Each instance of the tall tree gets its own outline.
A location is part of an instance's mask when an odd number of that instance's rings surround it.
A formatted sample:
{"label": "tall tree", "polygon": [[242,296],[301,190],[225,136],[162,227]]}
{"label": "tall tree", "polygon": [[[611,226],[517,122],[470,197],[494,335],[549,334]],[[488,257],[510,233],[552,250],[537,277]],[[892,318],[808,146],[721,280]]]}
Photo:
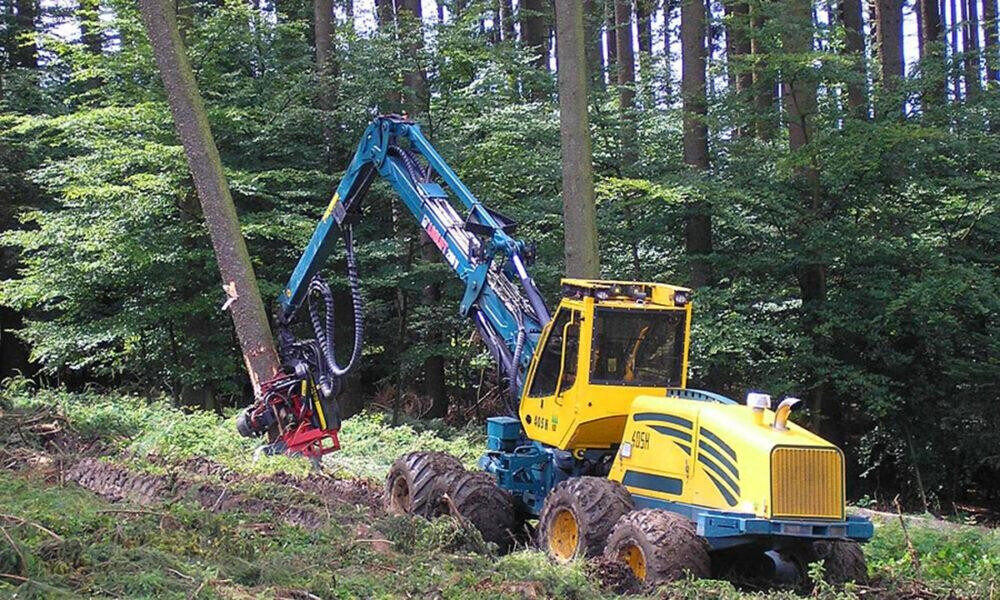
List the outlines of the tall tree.
{"label": "tall tree", "polygon": [[[502,38],[507,41],[512,41],[516,38],[515,29],[515,18],[512,0],[500,0],[499,9],[502,26]],[[439,3],[439,7],[443,6]]]}
{"label": "tall tree", "polygon": [[583,0],[585,35],[585,50],[591,90],[603,90],[605,86],[604,73],[604,65],[602,53],[602,26],[604,22],[603,8],[603,0]]}
{"label": "tall tree", "polygon": [[524,47],[530,51],[534,56],[533,64],[540,69],[546,69],[548,65],[548,28],[545,17],[545,9],[543,0],[520,0],[519,19],[521,26],[521,37]]}
{"label": "tall tree", "polygon": [[[375,0],[376,14],[379,29],[393,36],[396,36],[396,12],[394,0]],[[390,70],[394,76],[393,85],[387,94],[386,101],[386,106],[381,108],[383,113],[394,113],[403,111],[403,102],[402,95],[398,87],[398,79],[394,79],[401,76],[394,68]],[[398,56],[391,57],[392,63],[400,63]]]}
{"label": "tall tree", "polygon": [[638,155],[636,149],[636,133],[634,121],[635,97],[635,63],[632,34],[632,0],[615,0],[615,17],[618,66],[617,77],[621,125],[620,134],[620,143],[623,173],[632,170],[638,161]]}
{"label": "tall tree", "polygon": [[984,55],[986,66],[987,85],[1000,81],[1000,54],[998,50],[1000,46],[1000,36],[998,36],[998,11],[997,0],[983,0]]}
{"label": "tall tree", "polygon": [[672,69],[673,60],[672,51],[672,25],[679,0],[663,0],[663,23],[664,58],[665,72],[663,84],[665,90],[663,90],[668,102],[672,100],[673,92]]}
{"label": "tall tree", "polygon": [[[521,38],[523,47],[534,56],[532,63],[538,70],[547,70],[549,54],[548,45],[548,28],[545,17],[545,9],[543,0],[520,0],[518,15],[521,26]],[[526,82],[527,94],[531,99],[538,100],[545,98],[545,89],[535,77]]]}
{"label": "tall tree", "polygon": [[[681,89],[683,116],[683,159],[685,164],[698,171],[707,171],[709,166],[706,115],[707,111],[706,84],[706,25],[705,4],[703,0],[681,0],[681,13],[682,80]],[[686,251],[691,265],[690,282],[693,287],[700,287],[711,283],[710,264],[707,259],[712,250],[712,238],[711,219],[707,205],[701,201],[696,201],[690,207],[686,222]]]}
{"label": "tall tree", "polygon": [[264,306],[216,145],[212,135],[203,101],[179,34],[173,0],[140,0],[141,15],[166,92],[174,122],[185,152],[206,221],[225,289],[231,301],[229,309],[233,319],[240,346],[255,392],[259,392],[261,383],[274,377],[278,372],[279,364]]}
{"label": "tall tree", "polygon": [[603,0],[604,4],[605,22],[605,44],[607,55],[608,82],[613,84],[616,79],[617,65],[617,27],[615,21],[615,0]]}
{"label": "tall tree", "polygon": [[977,0],[959,0],[962,2],[964,63],[967,96],[969,100],[974,101],[978,98],[981,92],[981,68],[979,50],[979,24]]}
{"label": "tall tree", "polygon": [[16,12],[15,23],[17,33],[26,37],[17,40],[8,51],[15,66],[23,68],[38,69],[38,48],[35,39],[37,32],[36,26],[37,8],[37,0],[15,0],[14,4]]}
{"label": "tall tree", "polygon": [[644,106],[651,108],[654,104],[654,88],[652,84],[653,70],[653,56],[652,52],[653,36],[653,15],[655,8],[655,0],[635,0],[636,25],[638,36],[639,55],[638,59],[640,76],[642,83],[643,92],[642,99]]}
{"label": "tall tree", "polygon": [[[753,74],[748,63],[751,52],[750,29],[749,7],[746,1],[740,0],[723,2],[726,13],[726,30],[727,62],[729,74],[730,84],[736,92],[742,96],[747,96],[753,87]],[[737,133],[741,135],[747,135],[747,129],[742,126]]]}
{"label": "tall tree", "polygon": [[[402,0],[397,7],[397,14],[401,27],[412,27],[416,30],[406,31],[405,38],[412,40],[407,47],[409,68],[404,72],[404,104],[410,116],[416,118],[427,115],[429,105],[429,93],[426,74],[420,65],[420,55],[423,49],[422,16],[422,0]],[[431,406],[425,416],[429,418],[441,418],[447,415],[448,401],[445,386],[445,359],[439,352],[426,357],[424,364],[424,391],[431,401]],[[440,252],[427,234],[421,231],[421,255],[424,260],[431,263],[441,263]],[[440,284],[432,283],[423,287],[423,303],[433,310],[440,304],[441,294]],[[430,345],[438,346],[442,343],[443,337],[441,330],[436,328],[430,332]]]}
{"label": "tall tree", "polygon": [[903,42],[902,0],[875,0],[876,21],[876,40],[878,56],[880,61],[880,79],[882,87],[889,92],[896,90],[900,81],[904,77]]}
{"label": "tall tree", "polygon": [[[809,232],[822,227],[823,211],[818,169],[808,147],[814,136],[817,101],[817,88],[814,70],[809,54],[813,49],[813,20],[811,0],[785,0],[787,20],[782,31],[782,51],[787,55],[786,63],[794,66],[783,72],[782,93],[786,113],[789,148],[793,154],[806,154],[796,171],[796,183],[801,190],[803,198],[799,229],[795,234],[802,248],[799,252],[801,262],[797,274],[802,301],[803,321],[813,344],[813,352],[820,357],[825,353],[825,341],[819,316],[827,295],[826,266],[820,250],[811,246]],[[836,423],[837,412],[824,404],[826,400],[824,376],[813,367],[809,375],[812,384],[811,395],[811,406],[819,417],[821,431],[835,440],[841,439]]]}
{"label": "tall tree", "polygon": [[767,19],[764,8],[766,0],[751,5],[751,26],[753,33],[751,37],[751,52],[753,56],[753,68],[754,110],[755,128],[757,138],[763,141],[771,140],[774,133],[774,126],[775,83],[767,69],[768,51],[765,34]]}
{"label": "tall tree", "polygon": [[[844,53],[854,62],[853,73],[854,79],[848,83],[847,90],[848,112],[856,118],[866,118],[868,114],[865,56],[865,41],[863,28],[861,0],[838,0],[838,13],[845,32]],[[937,0],[920,0],[930,2],[936,4]]]}
{"label": "tall tree", "polygon": [[555,0],[556,18],[558,75],[562,168],[565,266],[567,277],[597,278],[600,274],[593,175],[592,150],[588,111],[588,98],[582,3],[577,0]]}

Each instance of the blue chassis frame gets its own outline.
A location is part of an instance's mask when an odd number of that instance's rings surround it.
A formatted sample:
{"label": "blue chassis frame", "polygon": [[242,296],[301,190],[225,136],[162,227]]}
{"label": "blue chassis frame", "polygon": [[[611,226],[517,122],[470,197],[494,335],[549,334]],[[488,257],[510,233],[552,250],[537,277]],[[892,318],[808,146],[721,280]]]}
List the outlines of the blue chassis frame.
{"label": "blue chassis frame", "polygon": [[[588,459],[596,463],[614,450],[587,450],[579,461],[574,459],[570,453],[527,439],[519,421],[512,417],[494,417],[487,420],[487,451],[479,461],[481,468],[497,477],[498,485],[511,493],[520,511],[533,518],[540,513],[546,496],[558,483],[572,477],[585,475],[584,466]],[[864,517],[850,516],[845,521],[822,521],[767,519],[751,514],[730,512],[632,494],[636,507],[668,510],[683,516],[696,524],[698,534],[705,538],[713,551],[742,546],[758,546],[767,550],[778,549],[804,541],[844,539],[865,542],[874,534],[873,523]],[[695,390],[684,390],[688,395],[697,396],[703,392]],[[707,399],[717,400],[718,395],[706,393]]]}

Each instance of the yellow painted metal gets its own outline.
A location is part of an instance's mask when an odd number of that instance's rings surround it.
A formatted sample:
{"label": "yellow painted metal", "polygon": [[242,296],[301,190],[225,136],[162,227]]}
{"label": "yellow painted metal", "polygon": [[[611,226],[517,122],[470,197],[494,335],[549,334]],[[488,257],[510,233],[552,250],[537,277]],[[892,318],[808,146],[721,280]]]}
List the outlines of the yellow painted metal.
{"label": "yellow painted metal", "polygon": [[[519,418],[529,438],[557,448],[575,451],[619,447],[609,478],[623,483],[631,493],[648,497],[769,518],[779,516],[807,519],[844,518],[844,480],[842,455],[835,446],[791,422],[783,432],[773,428],[775,413],[767,409],[757,415],[747,406],[682,399],[678,393],[659,388],[591,383],[590,373],[595,314],[597,308],[636,311],[685,311],[681,387],[686,387],[692,306],[690,300],[681,306],[674,305],[675,294],[686,289],[655,283],[579,280],[563,280],[563,285],[590,291],[562,298],[556,314],[540,338],[524,388]],[[564,311],[576,311],[579,335],[575,382],[564,390],[559,382],[551,396],[533,397],[528,393],[553,324]],[[645,297],[640,300],[613,292],[616,287],[641,286]],[[595,297],[598,290],[612,291],[600,299]],[[564,361],[559,371],[568,368]]]}
{"label": "yellow painted metal", "polygon": [[579,540],[579,527],[575,515],[568,509],[561,509],[556,514],[549,530],[548,541],[549,550],[553,556],[562,561],[569,561],[575,556]]}
{"label": "yellow painted metal", "polygon": [[772,514],[776,517],[844,519],[844,463],[842,454],[839,449],[831,447],[809,448],[780,446],[773,449],[771,457]]}
{"label": "yellow painted metal", "polygon": [[620,557],[629,567],[632,572],[639,581],[645,581],[647,576],[647,566],[645,557],[640,547],[634,544],[631,544],[621,550]]}
{"label": "yellow painted metal", "polygon": [[[767,518],[778,516],[818,519],[842,518],[844,511],[844,478],[840,450],[821,438],[790,422],[786,431],[773,430],[774,411],[765,411],[762,425],[756,423],[753,410],[746,406],[711,403],[660,395],[638,397],[633,401],[625,425],[621,446],[609,474],[610,479],[623,482],[630,492],[653,498],[756,515]],[[782,514],[775,510],[777,496],[772,500],[772,486],[775,482],[791,509]],[[811,505],[797,499],[814,497],[824,500]],[[772,451],[781,463],[772,468]],[[803,450],[811,450],[808,456],[795,454]],[[841,461],[834,467],[831,456]]]}
{"label": "yellow painted metal", "polygon": [[[690,301],[681,307],[674,304],[674,294],[679,291],[689,293],[689,289],[657,283],[564,279],[561,283],[583,289],[613,286],[644,286],[652,292],[641,302],[626,297],[614,296],[598,301],[591,295],[575,298],[563,298],[550,322],[542,333],[525,382],[519,414],[528,437],[561,449],[609,448],[620,443],[627,414],[632,401],[638,395],[663,394],[663,387],[596,385],[589,383],[595,310],[599,307],[635,311],[684,311],[684,342],[680,386],[685,386],[690,334]],[[579,340],[575,384],[567,389],[561,389],[561,372],[556,393],[546,397],[533,397],[528,394],[535,377],[538,363],[555,323],[564,310],[579,313]]]}

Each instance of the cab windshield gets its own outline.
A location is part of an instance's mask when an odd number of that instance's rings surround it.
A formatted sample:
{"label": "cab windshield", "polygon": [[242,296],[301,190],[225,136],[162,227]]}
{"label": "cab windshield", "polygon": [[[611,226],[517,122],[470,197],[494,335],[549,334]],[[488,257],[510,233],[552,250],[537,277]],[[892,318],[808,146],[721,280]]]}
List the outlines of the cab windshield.
{"label": "cab windshield", "polygon": [[621,385],[644,387],[675,387],[680,385],[683,365],[685,310],[640,310],[599,308],[595,312],[595,319],[591,361],[590,380],[592,384]]}

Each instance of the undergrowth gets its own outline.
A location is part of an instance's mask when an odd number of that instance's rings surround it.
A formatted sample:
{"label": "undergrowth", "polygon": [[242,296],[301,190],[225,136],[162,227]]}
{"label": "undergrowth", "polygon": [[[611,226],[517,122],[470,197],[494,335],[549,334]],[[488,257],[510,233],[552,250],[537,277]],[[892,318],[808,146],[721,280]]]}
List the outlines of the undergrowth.
{"label": "undergrowth", "polygon": [[[430,522],[409,517],[379,515],[358,507],[336,504],[323,528],[313,531],[270,521],[266,514],[212,513],[182,500],[151,508],[109,503],[73,485],[58,485],[36,473],[0,471],[0,572],[15,577],[0,578],[0,597],[39,598],[94,596],[141,598],[285,597],[355,598],[436,597],[480,599],[538,597],[585,600],[609,597],[589,575],[586,563],[555,564],[527,547],[500,557],[479,536],[449,516]],[[128,461],[130,468],[146,469],[199,456],[248,475],[240,490],[255,497],[292,501],[287,488],[253,477],[282,472],[304,475],[310,470],[307,460],[252,455],[261,442],[238,436],[233,417],[175,408],[169,402],[125,395],[28,389],[24,382],[12,382],[0,394],[0,410],[59,409],[80,437],[102,439],[112,460]],[[871,587],[847,588],[823,585],[816,565],[811,597],[829,600],[860,598],[994,598],[1000,593],[1000,534],[990,529],[933,521],[908,525],[905,531],[895,518],[876,521],[876,536],[865,548],[872,580]],[[472,465],[484,443],[479,428],[463,430],[406,425],[395,427],[381,414],[362,414],[344,422],[341,451],[327,457],[324,466],[334,473],[381,479],[395,458],[412,450],[443,450]],[[673,583],[647,595],[659,598],[740,600],[801,598],[788,589],[747,590],[722,581],[694,580]]]}

